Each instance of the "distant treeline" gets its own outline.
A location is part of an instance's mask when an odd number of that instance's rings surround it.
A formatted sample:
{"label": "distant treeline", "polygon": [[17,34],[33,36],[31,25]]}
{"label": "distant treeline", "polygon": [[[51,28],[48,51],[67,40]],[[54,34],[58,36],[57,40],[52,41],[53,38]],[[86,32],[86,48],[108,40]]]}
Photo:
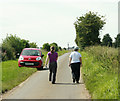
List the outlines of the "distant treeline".
{"label": "distant treeline", "polygon": [[107,46],[116,48],[120,47],[120,32],[117,36],[116,38],[115,36],[115,42],[113,42],[113,41],[109,34],[105,34],[102,40],[101,45],[103,46]]}
{"label": "distant treeline", "polygon": [[[53,46],[55,47],[55,51],[62,51],[62,49],[59,45],[58,47],[58,44],[54,42],[50,44],[48,43],[43,44],[42,50],[43,49],[47,50],[45,51],[50,51],[50,47]],[[66,50],[66,48],[62,48],[65,50]]]}
{"label": "distant treeline", "polygon": [[9,37],[8,34],[5,39],[2,41],[2,46],[1,44],[0,48],[2,48],[0,51],[3,51],[1,53],[2,57],[2,61],[9,60],[11,60],[16,59],[18,54],[20,54],[23,48],[36,48],[37,47],[36,43],[32,42],[31,44],[29,41],[29,40],[22,39],[18,37],[15,35],[13,37],[12,33]]}

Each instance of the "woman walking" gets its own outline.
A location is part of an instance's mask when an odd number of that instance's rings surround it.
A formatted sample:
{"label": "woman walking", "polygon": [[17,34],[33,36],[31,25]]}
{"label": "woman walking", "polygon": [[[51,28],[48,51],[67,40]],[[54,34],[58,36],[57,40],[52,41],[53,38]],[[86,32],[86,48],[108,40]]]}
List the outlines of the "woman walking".
{"label": "woman walking", "polygon": [[54,46],[51,46],[50,48],[50,52],[48,52],[45,64],[46,67],[49,59],[49,69],[50,73],[49,74],[49,81],[52,81],[52,84],[55,84],[56,79],[57,65],[58,54],[59,53],[55,52],[55,50]]}
{"label": "woman walking", "polygon": [[74,48],[74,51],[70,54],[69,59],[69,66],[71,66],[72,74],[73,82],[74,84],[76,80],[76,83],[79,83],[80,75],[80,66],[82,66],[82,58],[80,57],[82,57],[80,53],[78,52],[79,48],[78,47]]}

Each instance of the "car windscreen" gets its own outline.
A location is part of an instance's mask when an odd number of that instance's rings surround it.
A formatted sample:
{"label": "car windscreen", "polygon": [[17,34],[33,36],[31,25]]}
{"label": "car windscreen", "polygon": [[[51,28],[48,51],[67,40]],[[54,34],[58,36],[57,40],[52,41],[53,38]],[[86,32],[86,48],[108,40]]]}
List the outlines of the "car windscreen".
{"label": "car windscreen", "polygon": [[39,56],[40,55],[40,51],[38,50],[23,50],[22,55],[25,56]]}

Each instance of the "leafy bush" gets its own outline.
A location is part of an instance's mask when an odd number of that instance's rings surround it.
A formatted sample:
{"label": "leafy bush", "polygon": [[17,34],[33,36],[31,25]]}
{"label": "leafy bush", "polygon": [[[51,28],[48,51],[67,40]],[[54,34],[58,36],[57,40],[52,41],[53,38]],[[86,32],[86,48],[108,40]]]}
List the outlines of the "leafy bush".
{"label": "leafy bush", "polygon": [[45,43],[44,45],[43,43],[43,48],[41,49],[44,49],[48,51],[50,51],[50,47],[49,43]]}
{"label": "leafy bush", "polygon": [[36,48],[37,46],[38,45],[34,42],[33,42],[31,43],[30,44],[30,48]]}
{"label": "leafy bush", "polygon": [[109,34],[105,34],[107,35],[103,35],[105,36],[103,37],[101,45],[103,46],[107,46],[111,47],[112,45],[112,39]]}
{"label": "leafy bush", "polygon": [[56,45],[58,44],[54,42],[50,44],[48,43],[43,44],[43,48],[41,49],[44,49],[48,51],[50,51],[50,47],[53,46],[55,47],[55,51],[58,51],[59,49],[58,45]]}
{"label": "leafy bush", "polygon": [[115,39],[115,48],[120,47],[120,32]]}
{"label": "leafy bush", "polygon": [[15,59],[16,58],[15,53],[15,52],[14,48],[10,47],[12,46],[6,43],[3,43],[2,48],[2,61]]}

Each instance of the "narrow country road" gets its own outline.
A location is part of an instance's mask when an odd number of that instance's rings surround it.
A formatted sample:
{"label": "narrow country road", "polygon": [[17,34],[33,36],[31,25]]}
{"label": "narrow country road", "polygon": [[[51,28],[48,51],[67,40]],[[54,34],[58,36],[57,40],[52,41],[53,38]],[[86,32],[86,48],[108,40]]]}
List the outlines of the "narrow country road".
{"label": "narrow country road", "polygon": [[80,83],[81,84],[73,84],[72,81],[71,69],[70,68],[68,65],[69,53],[67,53],[59,57],[58,61],[58,65],[57,76],[56,84],[50,84],[52,83],[48,81],[48,75],[49,71],[48,70],[44,70],[38,71],[31,76],[24,82],[18,86],[14,88],[14,89],[3,95],[3,99],[90,99],[90,96],[88,92],[85,88],[85,86],[81,78]]}

